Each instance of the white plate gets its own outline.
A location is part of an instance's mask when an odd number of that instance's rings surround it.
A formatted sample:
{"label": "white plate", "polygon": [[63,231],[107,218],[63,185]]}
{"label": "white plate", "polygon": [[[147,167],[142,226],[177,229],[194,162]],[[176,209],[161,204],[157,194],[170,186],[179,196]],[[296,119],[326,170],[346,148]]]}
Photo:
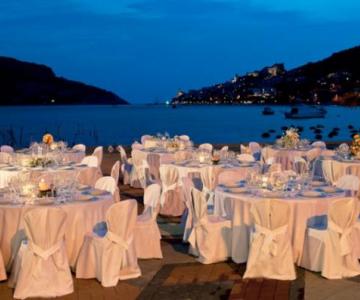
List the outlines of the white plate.
{"label": "white plate", "polygon": [[331,186],[328,186],[320,188],[321,191],[327,193],[337,193],[342,191],[342,190],[336,187]]}
{"label": "white plate", "polygon": [[234,187],[230,188],[226,188],[226,192],[235,193],[247,193],[249,192],[247,188],[245,187]]}

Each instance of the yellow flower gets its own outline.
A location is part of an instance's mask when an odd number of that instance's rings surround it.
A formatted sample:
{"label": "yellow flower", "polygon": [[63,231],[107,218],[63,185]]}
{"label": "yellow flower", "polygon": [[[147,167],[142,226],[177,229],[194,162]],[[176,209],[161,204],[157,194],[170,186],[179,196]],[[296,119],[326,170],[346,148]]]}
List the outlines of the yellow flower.
{"label": "yellow flower", "polygon": [[54,141],[54,139],[52,135],[48,133],[46,133],[43,137],[42,141],[44,142],[42,143],[49,145],[53,143]]}

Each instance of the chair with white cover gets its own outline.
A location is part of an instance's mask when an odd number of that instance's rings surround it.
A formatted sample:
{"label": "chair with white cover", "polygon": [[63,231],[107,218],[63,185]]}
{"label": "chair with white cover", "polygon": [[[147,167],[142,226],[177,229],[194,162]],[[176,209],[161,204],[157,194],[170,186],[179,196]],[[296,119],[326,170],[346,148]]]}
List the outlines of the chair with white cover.
{"label": "chair with white cover", "polygon": [[144,149],[144,146],[141,144],[137,142],[134,142],[131,146],[132,150],[139,150]]}
{"label": "chair with white cover", "polygon": [[327,182],[333,184],[335,181],[335,176],[334,171],[335,171],[333,167],[333,162],[330,160],[324,159],[326,160],[322,160],[321,162],[323,174],[323,176],[326,181]]}
{"label": "chair with white cover", "polygon": [[149,171],[149,167],[147,161],[147,154],[142,151],[134,149],[133,151],[132,149],[132,157],[133,167],[130,176],[130,184],[132,187],[139,188],[144,188],[150,183],[151,183]]}
{"label": "chair with white cover", "polygon": [[171,165],[161,165],[160,168],[160,176],[162,187],[162,191],[160,201],[161,205],[160,214],[164,215],[173,216],[181,216],[185,209],[185,205],[183,201],[183,194],[181,184],[179,181],[179,174],[178,170],[175,166]]}
{"label": "chair with white cover", "polygon": [[101,146],[95,148],[92,155],[97,157],[98,159],[98,166],[101,170],[101,168],[103,157],[103,147]]}
{"label": "chair with white cover", "polygon": [[249,154],[239,154],[241,155],[237,155],[237,160],[239,160],[241,162],[255,162],[255,159],[253,155]]}
{"label": "chair with white cover", "polygon": [[304,158],[299,156],[295,156],[292,161],[292,168],[296,173],[301,175],[302,174],[306,174],[309,169],[308,163],[307,162]]}
{"label": "chair with white cover", "polygon": [[208,151],[208,152],[212,152],[213,148],[213,145],[209,143],[204,143],[198,146],[200,147],[197,147],[201,150]]}
{"label": "chair with white cover", "polygon": [[259,143],[255,142],[250,142],[249,144],[249,148],[256,161],[259,161],[261,159],[261,155],[262,149]]}
{"label": "chair with white cover", "polygon": [[316,141],[312,143],[311,146],[316,148],[325,149],[326,149],[326,143],[322,141]]}
{"label": "chair with white cover", "polygon": [[157,222],[157,217],[159,210],[160,204],[161,186],[158,184],[152,184],[145,188],[144,193],[144,210],[141,215],[137,216],[137,220],[135,228],[134,240],[137,256],[139,259],[162,258],[163,256],[162,254],[160,240],[161,242],[161,234]]}
{"label": "chair with white cover", "polygon": [[27,243],[23,242],[16,256],[9,282],[10,286],[15,287],[14,298],[23,299],[30,297],[56,297],[72,293],[73,291],[73,283],[66,251],[64,239],[66,228],[66,214],[61,208],[37,208],[29,211],[24,215],[25,231],[28,239]]}
{"label": "chair with white cover", "polygon": [[127,155],[125,150],[120,144],[117,148],[119,152],[120,156],[121,166],[121,170],[123,178],[123,183],[126,184],[130,184],[130,175],[133,167],[132,160],[127,158]]}
{"label": "chair with white cover", "polygon": [[181,141],[188,142],[190,141],[190,137],[187,135],[180,135],[179,138]]}
{"label": "chair with white cover", "polygon": [[117,185],[119,181],[120,171],[120,161],[116,161],[111,170],[111,177],[113,177],[116,183]]}
{"label": "chair with white cover", "polygon": [[114,178],[111,176],[105,176],[98,179],[95,184],[95,189],[106,191],[112,194],[114,203],[115,202],[120,202],[120,197],[119,190]]}
{"label": "chair with white cover", "polygon": [[296,277],[290,238],[288,234],[288,227],[290,215],[290,209],[289,204],[282,201],[266,199],[259,201],[253,203],[250,210],[251,216],[253,220],[255,229],[251,236],[251,241],[249,255],[245,272],[243,278],[267,278],[279,280],[294,280]]}
{"label": "chair with white cover", "polygon": [[268,173],[270,174],[274,172],[280,172],[282,171],[282,167],[281,163],[277,162],[277,159],[274,157],[271,157],[267,158],[263,166],[263,173]]}
{"label": "chair with white cover", "polygon": [[[6,271],[2,254],[0,248],[0,281],[8,279],[7,278]],[[0,236],[4,235],[2,231],[4,227],[4,211],[2,210],[0,210]]]}
{"label": "chair with white cover", "polygon": [[141,138],[141,144],[144,146],[147,140],[149,140],[153,138],[151,135],[143,135]]}
{"label": "chair with white cover", "polygon": [[335,183],[334,185],[337,187],[342,189],[345,190],[351,191],[353,195],[355,195],[359,192],[360,186],[360,180],[357,176],[353,175],[344,175],[338,179]]}
{"label": "chair with white cover", "polygon": [[81,164],[87,165],[89,167],[97,167],[98,165],[98,158],[96,156],[90,155],[92,156],[86,156],[82,159]]}
{"label": "chair with white cover", "polygon": [[101,282],[102,286],[107,287],[116,286],[119,280],[124,280],[134,278],[141,276],[141,271],[138,265],[136,251],[134,241],[134,232],[136,224],[137,212],[137,204],[136,200],[126,200],[114,204],[109,208],[106,214],[106,224],[107,229],[103,232],[86,234],[84,240],[78,259],[76,269],[76,277],[85,279],[96,278]]}
{"label": "chair with white cover", "polygon": [[12,155],[10,153],[4,152],[0,152],[0,163],[3,163],[8,164],[12,162]]}
{"label": "chair with white cover", "polygon": [[251,154],[251,151],[249,147],[242,144],[240,144],[240,153],[243,154]]}
{"label": "chair with white cover", "polygon": [[211,166],[206,166],[208,167],[201,168],[201,169],[200,173],[203,186],[202,191],[204,193],[205,193],[208,206],[213,206],[214,204],[214,199],[215,195],[214,191],[216,184],[216,180],[215,171],[213,167]]}
{"label": "chair with white cover", "polygon": [[320,272],[323,277],[330,279],[338,279],[360,275],[360,266],[357,255],[356,250],[357,243],[355,226],[359,211],[356,201],[351,198],[346,198],[334,202],[330,205],[326,221],[325,227],[319,227],[309,221],[305,237],[303,254],[300,265],[305,268],[312,271]]}
{"label": "chair with white cover", "polygon": [[160,165],[160,155],[155,153],[149,153],[146,158],[148,167],[149,167],[149,174],[153,181],[158,181],[160,180],[160,175],[159,171]]}
{"label": "chair with white cover", "polygon": [[77,144],[73,146],[72,149],[76,151],[82,152],[86,152],[86,146],[83,144]]}
{"label": "chair with white cover", "polygon": [[229,151],[229,146],[225,145],[227,146],[223,146],[220,150],[220,152],[225,152],[225,153]]}
{"label": "chair with white cover", "polygon": [[198,261],[204,264],[214,263],[227,260],[231,253],[231,221],[219,216],[209,215],[207,213],[207,206],[205,194],[198,190],[193,188],[191,192],[191,198],[190,207],[192,215],[192,229],[188,241],[190,244],[189,253],[197,257]]}
{"label": "chair with white cover", "polygon": [[10,153],[10,154],[14,152],[14,148],[8,145],[2,145],[0,148],[0,152]]}

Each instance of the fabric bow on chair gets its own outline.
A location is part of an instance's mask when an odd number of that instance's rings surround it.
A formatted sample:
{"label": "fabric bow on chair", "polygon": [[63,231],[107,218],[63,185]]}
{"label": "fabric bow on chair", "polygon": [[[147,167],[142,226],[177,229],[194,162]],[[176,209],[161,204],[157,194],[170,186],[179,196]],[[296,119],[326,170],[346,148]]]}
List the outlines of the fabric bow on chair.
{"label": "fabric bow on chair", "polygon": [[254,235],[254,239],[258,238],[261,236],[265,237],[264,238],[264,242],[261,251],[265,254],[271,255],[273,256],[277,256],[278,252],[278,245],[277,236],[285,234],[287,229],[287,225],[278,228],[274,230],[272,230],[268,229],[257,224],[255,226],[256,231]]}

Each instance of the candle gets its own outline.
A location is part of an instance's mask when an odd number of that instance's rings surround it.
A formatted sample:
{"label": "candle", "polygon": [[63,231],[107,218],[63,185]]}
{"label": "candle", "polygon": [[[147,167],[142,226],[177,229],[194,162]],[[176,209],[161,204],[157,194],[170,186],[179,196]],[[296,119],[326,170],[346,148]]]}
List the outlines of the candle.
{"label": "candle", "polygon": [[201,155],[199,157],[199,161],[200,163],[204,163],[205,161],[205,156]]}
{"label": "candle", "polygon": [[39,190],[41,191],[45,191],[49,190],[49,186],[48,185],[45,181],[44,179],[41,179],[39,183]]}

